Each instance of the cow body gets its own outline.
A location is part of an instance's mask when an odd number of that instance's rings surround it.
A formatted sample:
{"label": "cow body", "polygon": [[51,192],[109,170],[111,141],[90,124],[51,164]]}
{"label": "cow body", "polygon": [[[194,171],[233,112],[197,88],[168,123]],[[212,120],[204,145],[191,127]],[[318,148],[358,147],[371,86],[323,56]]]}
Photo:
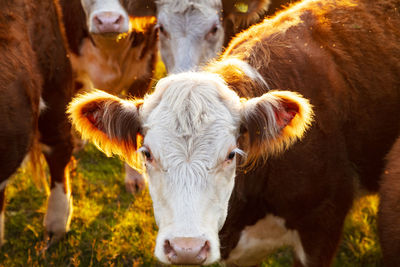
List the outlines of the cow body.
{"label": "cow body", "polygon": [[2,60],[0,82],[1,97],[0,106],[2,113],[0,120],[2,126],[0,152],[2,156],[0,178],[0,191],[1,220],[0,237],[4,238],[4,194],[7,181],[20,165],[23,159],[34,146],[38,140],[48,148],[45,153],[45,157],[48,164],[51,177],[51,190],[44,222],[45,228],[50,237],[53,236],[52,242],[58,240],[68,230],[70,217],[72,212],[72,203],[67,176],[67,167],[72,151],[72,144],[70,132],[70,125],[65,114],[65,108],[72,96],[72,75],[71,66],[68,58],[58,12],[57,2],[50,1],[42,1],[38,2],[25,0],[11,1],[1,1],[0,8],[0,51]]}
{"label": "cow body", "polygon": [[[234,83],[229,69],[224,70],[223,62],[231,58],[239,58],[257,70],[271,89],[285,89],[298,91],[314,104],[315,123],[303,141],[295,145],[281,157],[268,159],[266,164],[246,173],[238,175],[231,199],[226,223],[220,234],[223,258],[238,264],[245,264],[235,257],[239,252],[233,248],[244,239],[249,226],[255,225],[269,214],[283,218],[285,226],[298,232],[305,255],[301,264],[311,266],[329,265],[338,244],[344,218],[351,205],[356,192],[360,187],[375,192],[378,188],[378,178],[383,171],[384,157],[389,150],[399,132],[398,113],[400,109],[400,87],[399,72],[400,48],[399,15],[398,11],[399,1],[343,1],[325,1],[305,1],[280,15],[255,27],[236,38],[218,62],[210,67],[225,76],[225,80],[243,96],[258,96],[259,92],[241,81]],[[300,251],[297,260],[302,259]]]}
{"label": "cow body", "polygon": [[[203,72],[172,75],[159,82],[154,93],[146,97],[143,102],[125,102],[99,93],[81,97],[71,104],[69,111],[77,128],[106,152],[130,159],[134,148],[132,137],[139,132],[144,136],[142,151],[145,158],[155,216],[159,230],[154,254],[164,263],[185,264],[208,264],[221,258],[229,264],[240,265],[252,265],[258,263],[272,250],[282,245],[294,246],[296,266],[329,266],[339,243],[344,219],[359,188],[376,192],[384,165],[384,159],[399,133],[398,115],[400,111],[400,31],[399,0],[370,1],[366,0],[306,0],[251,28],[237,36],[218,60],[206,66]],[[235,178],[235,154],[241,154],[240,149],[248,153]],[[310,100],[314,114],[314,120],[301,142],[294,142],[304,134],[311,121],[311,108],[299,94]],[[285,92],[280,90],[290,90],[298,93]]]}

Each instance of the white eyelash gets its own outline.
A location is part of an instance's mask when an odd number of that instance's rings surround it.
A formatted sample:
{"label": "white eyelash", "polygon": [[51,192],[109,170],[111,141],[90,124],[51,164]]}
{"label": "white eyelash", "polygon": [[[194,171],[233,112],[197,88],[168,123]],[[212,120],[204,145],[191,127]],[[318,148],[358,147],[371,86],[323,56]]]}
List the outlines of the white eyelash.
{"label": "white eyelash", "polygon": [[248,155],[242,150],[238,148],[236,148],[231,151],[234,152],[240,155],[245,157],[246,156]]}
{"label": "white eyelash", "polygon": [[149,150],[145,147],[144,146],[140,147],[137,151],[138,152],[142,152],[147,151]]}

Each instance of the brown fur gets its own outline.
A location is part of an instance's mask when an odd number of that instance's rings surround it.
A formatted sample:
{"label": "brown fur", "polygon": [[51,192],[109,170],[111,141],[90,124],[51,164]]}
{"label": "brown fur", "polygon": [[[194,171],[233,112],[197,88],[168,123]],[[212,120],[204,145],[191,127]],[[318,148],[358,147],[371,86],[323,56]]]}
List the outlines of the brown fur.
{"label": "brown fur", "polygon": [[[65,181],[65,170],[71,156],[72,146],[70,131],[70,125],[65,114],[65,108],[72,95],[72,73],[65,46],[65,38],[59,16],[58,3],[52,0],[42,1],[19,0],[15,1],[5,0],[0,3],[0,70],[0,122],[2,126],[0,132],[0,182],[7,180],[17,169],[25,156],[31,150],[34,139],[38,139],[51,149],[51,153],[45,155],[51,175],[51,184]],[[47,106],[46,110],[39,114],[39,100],[41,96]]]}
{"label": "brown fur", "polygon": [[[398,115],[400,111],[400,23],[400,0],[330,0],[310,1],[306,0],[251,28],[235,38],[220,59],[207,68],[221,75],[241,97],[257,97],[266,91],[265,87],[256,86],[224,65],[225,61],[232,58],[243,60],[260,73],[270,89],[296,91],[308,98],[314,107],[315,122],[302,141],[297,143],[281,156],[271,158],[264,164],[246,173],[239,173],[231,200],[227,219],[224,228],[220,231],[222,257],[226,258],[237,243],[241,232],[245,226],[254,224],[269,213],[284,218],[287,227],[298,231],[307,256],[308,266],[329,266],[339,243],[344,218],[351,206],[358,184],[370,191],[377,191],[384,164],[384,157],[394,142],[399,133]],[[296,265],[301,266],[300,262],[296,260]]]}
{"label": "brown fur", "polygon": [[399,137],[387,157],[387,164],[381,178],[382,180],[380,190],[380,201],[378,217],[378,225],[385,266],[391,267],[400,266],[400,186],[400,139]]}

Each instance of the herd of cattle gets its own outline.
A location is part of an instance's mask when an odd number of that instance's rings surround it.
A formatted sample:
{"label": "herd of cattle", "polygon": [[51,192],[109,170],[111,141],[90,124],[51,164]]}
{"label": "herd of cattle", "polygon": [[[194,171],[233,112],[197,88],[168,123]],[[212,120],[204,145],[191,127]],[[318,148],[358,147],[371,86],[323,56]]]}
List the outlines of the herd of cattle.
{"label": "herd of cattle", "polygon": [[[209,264],[221,260],[232,266],[258,265],[272,250],[284,245],[293,246],[296,266],[330,266],[338,246],[345,217],[360,191],[380,192],[378,225],[384,261],[387,266],[400,266],[400,84],[400,0],[142,0],[1,0],[0,5],[0,219],[0,246],[4,239],[4,209],[6,184],[27,154],[42,150],[50,170],[51,188],[44,225],[51,243],[60,240],[68,230],[72,213],[72,197],[69,185],[68,166],[74,146],[73,131],[77,131],[108,155],[119,155],[126,163],[127,181],[143,187],[141,174],[128,166],[138,166],[136,151],[141,152],[158,228],[155,255],[164,264]],[[149,93],[159,51],[169,75],[157,83],[153,92]],[[137,144],[137,135],[142,135],[142,144]]]}

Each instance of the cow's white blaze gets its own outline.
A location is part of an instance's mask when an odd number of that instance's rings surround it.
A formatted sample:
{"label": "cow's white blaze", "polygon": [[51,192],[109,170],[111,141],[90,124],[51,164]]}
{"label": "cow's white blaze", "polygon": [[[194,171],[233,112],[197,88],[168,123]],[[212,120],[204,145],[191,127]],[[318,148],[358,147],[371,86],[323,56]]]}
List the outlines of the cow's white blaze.
{"label": "cow's white blaze", "polygon": [[118,13],[122,16],[123,20],[123,24],[120,32],[128,32],[129,28],[129,17],[126,11],[121,4],[119,0],[81,0],[82,6],[86,14],[87,27],[91,33],[98,33],[93,24],[93,18],[98,14],[102,12],[113,12]]}
{"label": "cow's white blaze", "polygon": [[174,0],[158,0],[157,3],[158,12],[157,17],[158,21],[161,55],[169,73],[175,73],[190,70],[199,66],[216,56],[220,51],[223,45],[224,33],[221,14],[222,4],[220,0],[205,0],[207,1],[191,0],[176,1]]}
{"label": "cow's white blaze", "polygon": [[[229,160],[228,156],[236,147],[240,117],[240,101],[237,95],[228,89],[222,80],[215,75],[209,74],[186,73],[180,76],[171,76],[161,81],[157,86],[156,93],[146,99],[142,109],[144,117],[144,145],[142,149],[151,152],[151,158],[147,159],[146,165],[149,178],[149,185],[154,207],[156,221],[159,227],[155,254],[162,262],[169,263],[164,253],[163,245],[165,241],[178,237],[201,237],[208,241],[211,249],[205,263],[210,263],[220,258],[219,247],[218,230],[222,227],[226,217],[229,198],[233,189],[236,163],[235,159]],[[179,82],[174,81],[179,77]]]}

